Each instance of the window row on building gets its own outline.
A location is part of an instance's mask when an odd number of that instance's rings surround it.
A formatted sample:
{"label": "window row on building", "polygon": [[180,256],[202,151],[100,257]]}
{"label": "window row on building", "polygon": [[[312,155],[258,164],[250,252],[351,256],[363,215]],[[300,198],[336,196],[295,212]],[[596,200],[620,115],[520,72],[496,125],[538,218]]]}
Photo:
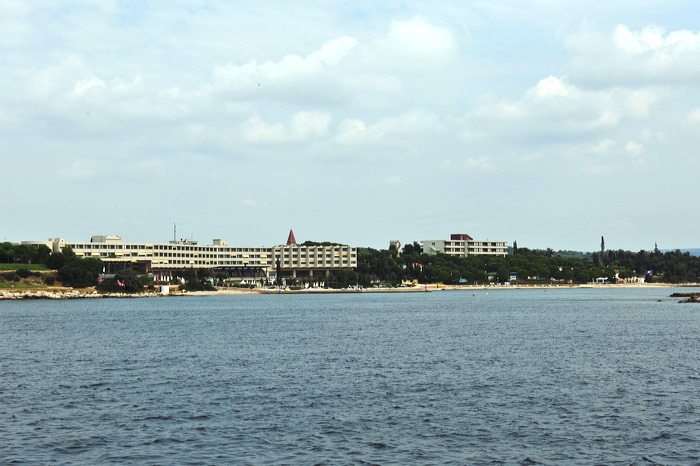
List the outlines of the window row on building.
{"label": "window row on building", "polygon": [[45,244],[55,252],[61,251],[63,247],[69,246],[78,257],[97,257],[106,262],[122,262],[129,261],[139,263],[141,269],[145,269],[151,272],[170,270],[183,267],[208,268],[224,267],[228,268],[241,267],[253,267],[261,269],[268,275],[279,268],[286,271],[306,270],[310,271],[355,268],[357,264],[357,248],[343,245],[325,246],[305,246],[293,244],[269,247],[230,247],[226,240],[215,239],[212,245],[198,245],[192,241],[172,241],[168,243],[123,243],[120,236],[110,236],[100,235],[92,237],[90,243],[68,242],[61,238],[51,238],[47,242],[25,241],[24,244]]}
{"label": "window row on building", "polygon": [[452,234],[449,240],[426,240],[422,241],[423,252],[429,254],[435,254],[439,253],[456,256],[479,255],[495,255],[506,256],[508,247],[506,241],[479,240],[475,240],[470,236],[466,234]]}

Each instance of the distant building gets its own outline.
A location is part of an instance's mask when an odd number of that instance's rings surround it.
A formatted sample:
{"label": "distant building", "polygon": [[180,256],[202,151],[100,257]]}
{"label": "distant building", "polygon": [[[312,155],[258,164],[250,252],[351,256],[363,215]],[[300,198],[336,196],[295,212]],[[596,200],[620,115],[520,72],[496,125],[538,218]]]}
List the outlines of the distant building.
{"label": "distant building", "polygon": [[466,234],[452,234],[449,240],[422,240],[423,252],[432,255],[439,253],[455,256],[482,255],[496,255],[503,256],[507,255],[507,243],[503,241],[475,240],[470,236]]}
{"label": "distant building", "polygon": [[45,244],[54,252],[58,252],[65,246],[70,246],[78,257],[99,257],[105,264],[105,272],[110,273],[125,267],[133,267],[140,273],[151,273],[158,278],[165,279],[171,278],[174,271],[186,268],[206,268],[226,273],[232,278],[270,278],[276,276],[279,260],[279,271],[295,276],[301,274],[328,273],[333,270],[350,269],[357,267],[357,248],[343,245],[325,246],[298,246],[291,230],[286,245],[269,247],[231,246],[226,239],[214,239],[211,245],[199,245],[196,241],[184,240],[165,243],[125,243],[120,236],[99,235],[93,236],[89,242],[69,242],[61,238],[52,238],[45,242],[37,241],[25,241],[21,243],[36,245]]}
{"label": "distant building", "polygon": [[296,245],[296,240],[292,229],[290,227],[290,230],[287,241],[287,246]]}
{"label": "distant building", "polygon": [[389,243],[389,250],[395,250],[399,255],[401,252],[401,244],[399,240],[391,240]]}

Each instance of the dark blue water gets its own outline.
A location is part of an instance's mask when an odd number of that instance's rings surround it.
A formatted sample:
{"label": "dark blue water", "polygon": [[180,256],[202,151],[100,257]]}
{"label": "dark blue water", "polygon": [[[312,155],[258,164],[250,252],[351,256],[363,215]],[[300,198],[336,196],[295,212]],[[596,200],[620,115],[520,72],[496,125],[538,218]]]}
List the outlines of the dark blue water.
{"label": "dark blue water", "polygon": [[700,304],[679,304],[668,289],[542,289],[408,294],[268,295],[172,298],[0,302],[0,463],[214,463],[547,464],[687,464],[700,462]]}

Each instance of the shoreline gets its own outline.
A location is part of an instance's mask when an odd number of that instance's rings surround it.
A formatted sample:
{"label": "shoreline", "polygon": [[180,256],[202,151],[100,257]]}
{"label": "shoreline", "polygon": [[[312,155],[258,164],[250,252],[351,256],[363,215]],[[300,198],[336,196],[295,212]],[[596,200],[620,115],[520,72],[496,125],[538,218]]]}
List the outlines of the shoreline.
{"label": "shoreline", "polygon": [[443,285],[435,284],[410,287],[346,289],[327,289],[316,288],[296,290],[268,289],[239,289],[223,288],[216,291],[180,292],[165,294],[153,291],[140,293],[100,293],[92,289],[76,289],[46,288],[17,290],[7,289],[0,290],[0,300],[63,299],[133,298],[158,298],[200,296],[231,296],[236,295],[321,294],[376,293],[415,293],[441,291],[513,290],[572,289],[599,289],[632,288],[636,289],[649,288],[699,288],[700,284],[675,284],[654,283],[650,284],[593,284],[563,285],[555,284],[498,286],[494,285]]}

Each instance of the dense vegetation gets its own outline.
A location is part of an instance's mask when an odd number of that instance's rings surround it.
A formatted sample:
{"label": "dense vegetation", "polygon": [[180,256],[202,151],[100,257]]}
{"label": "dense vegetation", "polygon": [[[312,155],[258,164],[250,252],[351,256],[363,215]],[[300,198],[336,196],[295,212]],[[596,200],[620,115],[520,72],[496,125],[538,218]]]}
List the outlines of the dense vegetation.
{"label": "dense vegetation", "polygon": [[152,281],[148,275],[138,276],[136,272],[133,268],[128,267],[117,271],[114,277],[102,279],[97,286],[97,290],[104,292],[122,292],[131,293],[143,291],[145,286],[149,286],[153,290]]}
{"label": "dense vegetation", "polygon": [[700,282],[700,257],[677,251],[661,253],[658,249],[652,252],[642,251],[636,253],[622,250],[601,251],[587,254],[568,251],[561,254],[552,250],[530,250],[522,247],[505,256],[493,256],[475,255],[464,257],[456,257],[443,254],[429,255],[423,253],[418,243],[405,245],[401,254],[394,250],[359,249],[358,266],[355,271],[345,271],[335,274],[331,282],[338,287],[356,284],[368,286],[378,282],[393,285],[407,282],[457,284],[484,284],[489,282],[502,283],[510,281],[514,272],[517,282],[532,283],[556,281],[567,283],[588,283],[603,277],[610,283],[635,277],[645,277],[646,282],[657,281],[669,283]]}
{"label": "dense vegetation", "polygon": [[[322,281],[328,286],[341,288],[357,285],[368,287],[376,284],[395,285],[406,283],[480,284],[509,282],[524,283],[560,282],[565,283],[589,283],[603,277],[610,283],[642,276],[647,281],[671,283],[700,283],[700,257],[678,251],[641,251],[607,250],[601,237],[601,250],[590,254],[574,251],[533,250],[518,247],[516,242],[505,257],[477,255],[458,257],[441,254],[425,255],[417,242],[405,245],[402,251],[362,248],[358,249],[358,265],[356,269],[336,271],[327,278],[324,273],[314,277],[300,277],[295,284],[303,284],[304,280],[318,282]],[[0,262],[17,272],[0,274],[0,282],[17,282],[32,269],[43,265],[57,273],[43,275],[44,283],[51,284],[56,280],[68,286],[79,287],[96,286],[103,269],[103,262],[97,258],[80,258],[68,247],[57,253],[51,253],[47,246],[19,245],[0,242]],[[112,278],[104,279],[97,288],[103,291],[139,291],[152,284],[147,276],[138,277],[132,269],[125,269]],[[208,269],[183,269],[173,274],[186,280],[185,290],[193,291],[214,289],[210,281],[222,282],[225,276]],[[318,245],[330,245],[334,243],[312,243]]]}
{"label": "dense vegetation", "polygon": [[339,243],[329,242],[320,242],[310,241],[306,241],[302,243],[301,242],[300,246],[346,246],[344,245]]}
{"label": "dense vegetation", "polygon": [[44,245],[37,246],[22,244],[15,244],[8,242],[2,242],[0,245],[0,263],[5,264],[45,264],[51,254],[51,249]]}
{"label": "dense vegetation", "polygon": [[13,270],[2,272],[0,272],[0,288],[7,288],[9,287],[23,289],[41,287],[54,285],[55,277],[49,274],[30,270],[24,266],[22,266]]}
{"label": "dense vegetation", "polygon": [[[179,288],[186,291],[215,291],[216,289],[211,283],[211,279],[213,276],[211,269],[198,269],[190,268],[188,269],[182,269],[174,272],[173,276],[182,278],[186,281],[185,285]],[[177,283],[176,279],[174,282]]]}
{"label": "dense vegetation", "polygon": [[76,288],[81,288],[93,286],[97,285],[98,277],[103,272],[103,263],[101,259],[97,258],[83,258],[77,257],[73,250],[69,247],[64,247],[61,252],[51,253],[47,261],[46,265],[50,268],[58,271],[58,278],[64,285]]}

